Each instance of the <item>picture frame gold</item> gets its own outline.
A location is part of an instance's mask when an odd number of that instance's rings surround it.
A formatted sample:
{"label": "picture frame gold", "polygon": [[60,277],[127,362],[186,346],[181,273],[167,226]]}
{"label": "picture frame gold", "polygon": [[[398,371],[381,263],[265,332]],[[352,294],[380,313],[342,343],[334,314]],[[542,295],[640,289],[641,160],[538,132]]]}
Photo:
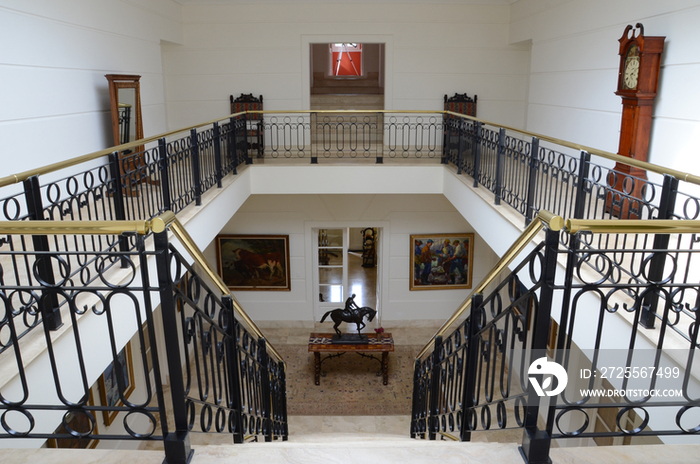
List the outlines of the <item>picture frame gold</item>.
{"label": "picture frame gold", "polygon": [[217,262],[218,272],[224,282],[231,291],[291,291],[289,260],[289,235],[219,235],[216,239]]}
{"label": "picture frame gold", "polygon": [[431,234],[410,235],[411,257],[411,265],[410,290],[429,290],[468,289],[472,287],[474,240],[474,233],[437,233]]}
{"label": "picture frame gold", "polygon": [[[112,362],[105,370],[98,380],[98,389],[102,406],[115,407],[119,407],[124,405],[120,398],[114,362]],[[134,389],[134,375],[133,364],[130,341],[119,353],[117,356],[123,369],[124,380],[126,381],[123,397],[128,398]],[[119,411],[103,411],[103,417],[105,426],[110,426]]]}

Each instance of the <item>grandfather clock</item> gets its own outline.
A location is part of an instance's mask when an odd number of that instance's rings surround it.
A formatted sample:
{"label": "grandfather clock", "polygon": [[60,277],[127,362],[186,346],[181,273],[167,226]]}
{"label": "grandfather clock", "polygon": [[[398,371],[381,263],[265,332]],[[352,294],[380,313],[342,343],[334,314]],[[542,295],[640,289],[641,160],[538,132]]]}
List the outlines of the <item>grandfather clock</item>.
{"label": "grandfather clock", "polygon": [[[660,59],[666,37],[656,37],[644,36],[643,24],[637,23],[634,28],[628,25],[619,41],[620,63],[616,95],[621,96],[623,107],[618,154],[647,162],[654,100],[657,94],[660,66]],[[646,180],[646,172],[642,169],[618,162],[608,177],[608,183],[613,190],[606,197],[606,210],[612,214],[621,218],[639,218],[635,212],[640,210],[639,205],[634,199],[640,199],[644,182],[633,178]]]}

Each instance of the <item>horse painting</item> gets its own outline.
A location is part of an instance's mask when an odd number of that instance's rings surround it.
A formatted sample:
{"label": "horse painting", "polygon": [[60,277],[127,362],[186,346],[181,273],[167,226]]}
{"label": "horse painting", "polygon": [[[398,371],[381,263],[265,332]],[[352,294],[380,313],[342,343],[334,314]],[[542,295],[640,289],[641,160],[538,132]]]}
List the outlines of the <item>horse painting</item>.
{"label": "horse painting", "polygon": [[350,308],[352,309],[339,308],[326,312],[321,319],[322,323],[330,315],[331,318],[335,323],[333,327],[339,337],[342,336],[341,332],[338,328],[341,322],[353,323],[357,325],[358,330],[358,334],[361,338],[360,330],[366,326],[366,325],[363,321],[365,317],[371,322],[374,318],[377,311],[369,307],[361,307],[359,308]]}

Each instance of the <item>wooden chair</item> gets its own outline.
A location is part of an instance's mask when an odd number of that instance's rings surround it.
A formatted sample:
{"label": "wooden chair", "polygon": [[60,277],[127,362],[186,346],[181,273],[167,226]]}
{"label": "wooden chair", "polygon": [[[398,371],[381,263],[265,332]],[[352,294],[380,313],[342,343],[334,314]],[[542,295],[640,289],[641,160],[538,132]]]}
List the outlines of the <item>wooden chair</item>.
{"label": "wooden chair", "polygon": [[444,95],[444,110],[456,113],[463,114],[474,117],[476,117],[477,101],[477,96],[475,95],[473,99],[467,96],[467,94],[461,94],[455,93],[455,95],[451,97]]}
{"label": "wooden chair", "polygon": [[[246,132],[247,146],[248,150],[257,150],[257,157],[262,159],[264,152],[263,117],[262,113],[249,113],[245,115],[246,121]],[[263,111],[263,96],[261,95],[257,98],[250,94],[242,94],[234,99],[233,95],[230,95],[230,109],[232,114],[248,111]],[[243,118],[244,116],[238,117]]]}
{"label": "wooden chair", "polygon": [[[466,93],[462,94],[455,93],[451,98],[444,94],[444,110],[465,115],[476,117],[477,99],[475,94],[472,100]],[[459,137],[455,131],[450,129],[455,127],[456,117],[445,114],[443,118],[443,129],[444,133],[443,144],[443,163],[447,163],[447,157],[458,150],[459,142]]]}

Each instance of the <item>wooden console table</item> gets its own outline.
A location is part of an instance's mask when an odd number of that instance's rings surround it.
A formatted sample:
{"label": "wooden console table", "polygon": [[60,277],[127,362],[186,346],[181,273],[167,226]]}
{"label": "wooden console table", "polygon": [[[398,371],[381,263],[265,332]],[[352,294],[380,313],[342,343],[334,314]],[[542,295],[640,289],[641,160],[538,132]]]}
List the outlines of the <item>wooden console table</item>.
{"label": "wooden console table", "polygon": [[[384,385],[388,385],[388,356],[389,352],[394,351],[394,342],[391,333],[373,334],[366,334],[368,338],[365,343],[350,343],[346,344],[336,343],[332,343],[333,334],[329,333],[311,333],[308,347],[308,351],[314,353],[315,369],[315,384],[320,386],[321,366],[322,362],[332,357],[337,357],[348,352],[354,352],[364,357],[370,357],[381,363],[381,373]],[[371,355],[374,353],[382,353],[381,360]],[[322,361],[320,353],[329,353]]]}

